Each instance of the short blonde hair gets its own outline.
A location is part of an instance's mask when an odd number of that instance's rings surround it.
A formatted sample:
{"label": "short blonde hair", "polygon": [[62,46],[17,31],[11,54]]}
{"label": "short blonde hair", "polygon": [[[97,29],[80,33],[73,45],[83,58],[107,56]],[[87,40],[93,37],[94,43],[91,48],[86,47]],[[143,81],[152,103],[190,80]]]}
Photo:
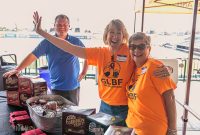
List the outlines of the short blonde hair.
{"label": "short blonde hair", "polygon": [[129,43],[130,45],[132,41],[138,40],[142,40],[147,44],[145,45],[150,45],[151,39],[151,37],[142,32],[137,32],[133,34],[129,39]]}
{"label": "short blonde hair", "polygon": [[123,37],[123,42],[124,44],[128,44],[128,40],[129,36],[124,24],[123,23],[121,20],[117,19],[114,19],[110,21],[110,22],[106,27],[104,31],[103,38],[104,43],[107,44],[108,44],[107,38],[108,34],[108,33],[110,30],[112,26],[114,26],[118,29],[122,31]]}

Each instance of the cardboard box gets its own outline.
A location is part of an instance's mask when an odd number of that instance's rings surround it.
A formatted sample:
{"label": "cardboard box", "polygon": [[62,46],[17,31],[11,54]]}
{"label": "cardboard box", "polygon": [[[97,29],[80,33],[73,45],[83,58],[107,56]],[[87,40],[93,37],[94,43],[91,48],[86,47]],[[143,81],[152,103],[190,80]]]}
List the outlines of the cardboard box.
{"label": "cardboard box", "polygon": [[104,135],[106,131],[110,125],[120,125],[123,121],[123,119],[107,114],[100,112],[98,113],[93,115],[87,116],[88,122],[88,135]]}
{"label": "cardboard box", "polygon": [[33,92],[31,88],[31,82],[30,78],[22,76],[20,76],[18,80],[18,85],[19,87],[18,91],[21,93],[25,93],[31,95],[33,95]]}
{"label": "cardboard box", "polygon": [[12,76],[7,78],[3,78],[3,82],[4,90],[10,90],[8,91],[13,90],[15,90],[13,91],[18,90],[18,77],[16,75],[12,75]]}
{"label": "cardboard box", "polygon": [[19,98],[21,106],[28,106],[26,104],[26,100],[33,96],[31,92],[29,95],[29,92],[19,92]]}
{"label": "cardboard box", "polygon": [[30,117],[26,111],[25,110],[23,111],[17,111],[10,113],[10,119],[9,121],[12,127],[15,131],[21,131],[19,132],[24,131],[30,130],[35,128],[33,125],[33,124]]}
{"label": "cardboard box", "polygon": [[26,106],[26,100],[31,97],[33,96],[33,91],[31,87],[31,78],[23,76],[20,76],[18,79],[18,88],[20,103],[22,106]]}
{"label": "cardboard box", "polygon": [[40,129],[38,128],[36,129],[35,129],[27,131],[26,132],[21,134],[22,135],[46,135],[46,133],[42,133],[44,132]]}
{"label": "cardboard box", "polygon": [[21,106],[19,96],[19,92],[17,91],[7,91],[7,104],[12,105]]}
{"label": "cardboard box", "polygon": [[88,133],[87,127],[88,127],[87,125],[88,121],[87,123],[87,119],[86,117],[88,116],[96,113],[96,109],[79,109],[79,107],[77,107],[73,106],[75,107],[70,107],[70,109],[65,111],[65,112],[62,113],[62,135],[87,135]]}
{"label": "cardboard box", "polygon": [[33,96],[35,96],[46,95],[47,93],[47,85],[46,81],[42,78],[32,78],[31,81],[31,87],[33,91]]}
{"label": "cardboard box", "polygon": [[[29,98],[34,96],[47,95],[47,85],[45,80],[41,78],[35,78],[28,76],[22,76],[16,77],[18,76],[13,76],[9,78],[5,78],[4,83],[5,81],[5,87],[7,91],[7,97],[8,95],[7,102],[7,103],[11,105],[22,106],[26,106],[26,100]],[[8,92],[12,90],[14,92]],[[15,91],[14,89],[15,87]]]}
{"label": "cardboard box", "polygon": [[14,117],[23,115],[27,115],[28,114],[27,111],[23,110],[24,111],[15,111],[10,113],[10,117]]}
{"label": "cardboard box", "polygon": [[119,126],[114,126],[113,125],[109,126],[109,127],[104,135],[132,135],[133,133],[133,129],[131,128]]}

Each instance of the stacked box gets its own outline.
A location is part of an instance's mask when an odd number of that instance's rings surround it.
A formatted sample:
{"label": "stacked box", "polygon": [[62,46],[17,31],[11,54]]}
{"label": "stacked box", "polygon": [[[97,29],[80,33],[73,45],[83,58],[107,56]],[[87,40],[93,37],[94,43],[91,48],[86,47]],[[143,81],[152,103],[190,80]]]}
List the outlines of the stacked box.
{"label": "stacked box", "polygon": [[7,90],[7,104],[11,105],[20,106],[21,106],[19,96],[19,92],[17,91],[11,91]]}
{"label": "stacked box", "polygon": [[17,111],[13,112],[10,113],[10,120],[11,118],[12,117],[21,116],[22,115],[26,115],[27,113],[27,111],[25,110],[21,111]]}
{"label": "stacked box", "polygon": [[11,125],[15,131],[21,131],[19,132],[24,131],[30,130],[36,128],[34,127],[29,115],[28,115],[27,111],[23,110],[25,111],[19,111],[11,112],[10,115],[10,119],[9,121]]}
{"label": "stacked box", "polygon": [[12,91],[18,90],[18,77],[15,75],[13,75],[8,78],[3,78],[3,82],[4,90],[12,90],[10,91],[14,90]]}
{"label": "stacked box", "polygon": [[70,107],[73,109],[66,110],[66,111],[62,113],[62,135],[84,135],[88,134],[87,125],[87,120],[86,116],[88,116],[96,113],[96,109],[78,109],[78,107]]}
{"label": "stacked box", "polygon": [[11,105],[22,106],[26,106],[26,100],[29,98],[34,96],[45,95],[47,94],[47,85],[44,79],[40,78],[34,78],[22,76],[16,77],[18,76],[14,75],[8,78],[4,78],[3,80],[4,84],[4,89],[7,90],[7,103]]}
{"label": "stacked box", "polygon": [[24,77],[25,76],[20,76],[18,80],[18,90],[19,94],[20,102],[22,106],[26,106],[26,100],[29,98],[33,96],[33,91],[32,91],[30,78]]}
{"label": "stacked box", "polygon": [[15,75],[13,75],[8,78],[3,78],[3,85],[5,90],[7,90],[7,103],[11,105],[21,106],[20,105],[19,97],[18,88],[18,77]]}
{"label": "stacked box", "polygon": [[47,93],[47,85],[46,81],[42,78],[32,78],[31,81],[31,87],[33,91],[33,96],[35,96],[46,95]]}
{"label": "stacked box", "polygon": [[26,132],[21,134],[22,135],[48,135],[46,133],[42,133],[44,132],[40,129],[38,128],[36,129],[35,129],[27,131]]}
{"label": "stacked box", "polygon": [[87,116],[88,122],[88,135],[104,135],[106,131],[110,125],[120,125],[123,121],[123,119],[107,114],[100,112],[98,113],[93,115]]}
{"label": "stacked box", "polygon": [[109,126],[109,127],[104,135],[132,135],[132,133],[134,133],[133,129],[131,128],[119,126],[114,126],[113,125]]}

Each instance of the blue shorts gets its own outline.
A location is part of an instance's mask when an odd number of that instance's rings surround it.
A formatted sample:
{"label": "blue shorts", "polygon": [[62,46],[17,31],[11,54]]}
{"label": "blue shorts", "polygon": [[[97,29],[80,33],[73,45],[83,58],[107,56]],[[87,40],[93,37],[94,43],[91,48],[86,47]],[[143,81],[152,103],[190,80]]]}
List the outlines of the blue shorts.
{"label": "blue shorts", "polygon": [[122,125],[120,126],[126,126],[125,122],[128,112],[128,105],[122,105],[116,106],[110,105],[106,103],[103,101],[101,101],[100,109],[99,111],[104,113],[109,114],[113,116],[119,117],[123,119],[124,121]]}

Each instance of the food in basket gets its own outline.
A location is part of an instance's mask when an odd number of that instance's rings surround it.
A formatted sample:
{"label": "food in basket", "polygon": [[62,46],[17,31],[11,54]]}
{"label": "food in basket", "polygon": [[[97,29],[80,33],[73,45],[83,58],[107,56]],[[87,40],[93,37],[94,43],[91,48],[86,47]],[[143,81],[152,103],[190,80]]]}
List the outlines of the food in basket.
{"label": "food in basket", "polygon": [[57,102],[55,101],[49,101],[48,103],[47,101],[46,108],[52,110],[56,110],[57,108]]}
{"label": "food in basket", "polygon": [[41,98],[34,98],[33,96],[33,99],[35,100],[32,100],[28,103],[31,107],[38,115],[50,118],[54,117],[58,117],[59,115],[59,118],[62,114],[62,111],[69,108],[72,105],[66,104],[66,102],[65,101],[59,98],[42,98],[46,96],[40,96],[42,97]]}
{"label": "food in basket", "polygon": [[41,105],[44,105],[48,102],[44,99],[40,99],[38,100]]}
{"label": "food in basket", "polygon": [[[43,95],[41,96],[37,96],[30,98],[26,101],[29,111],[30,115],[32,120],[36,126],[44,131],[52,133],[60,133],[61,135],[61,129],[62,121],[61,116],[62,118],[62,111],[66,110],[67,109],[71,106],[72,106],[76,105],[61,96],[57,95]],[[43,104],[44,102],[42,101],[41,103],[41,100],[45,100],[47,104]]]}

